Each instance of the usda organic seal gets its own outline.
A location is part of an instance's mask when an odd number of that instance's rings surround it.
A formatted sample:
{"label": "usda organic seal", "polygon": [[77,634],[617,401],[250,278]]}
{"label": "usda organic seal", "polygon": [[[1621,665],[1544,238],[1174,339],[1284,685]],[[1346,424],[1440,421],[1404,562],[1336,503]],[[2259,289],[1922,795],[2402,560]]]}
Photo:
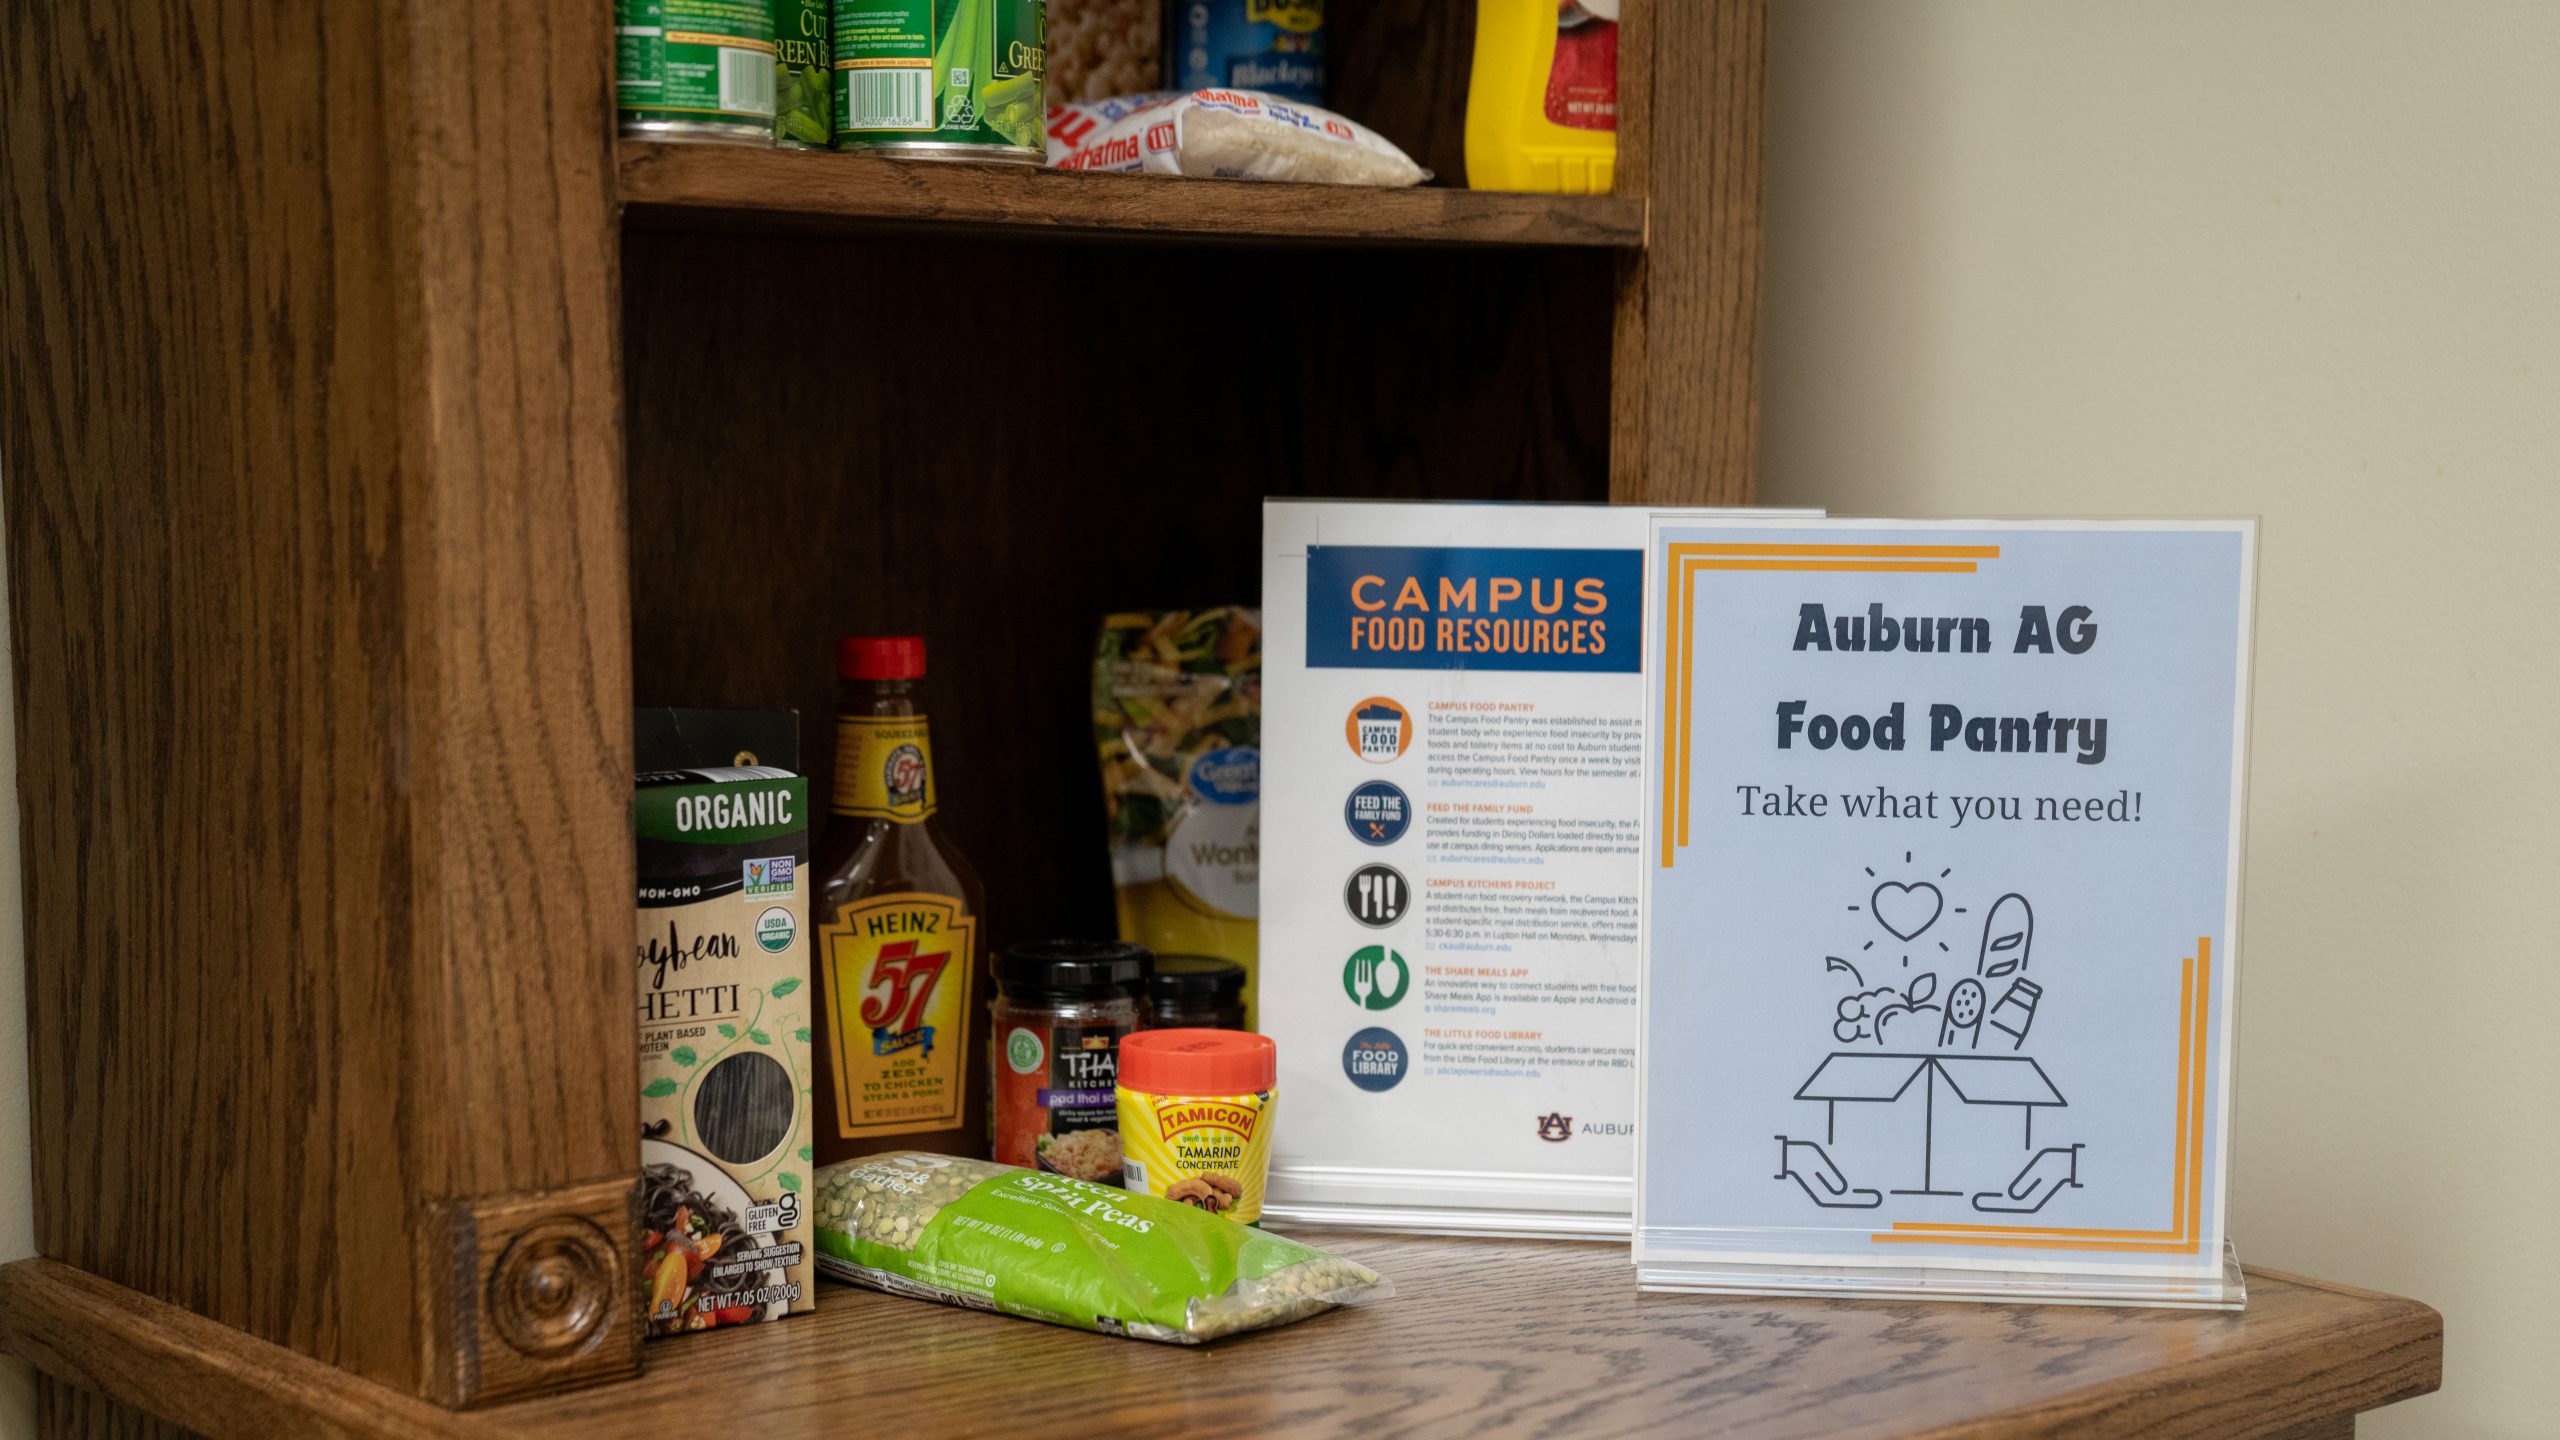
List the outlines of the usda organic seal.
{"label": "usda organic seal", "polygon": [[783,906],[767,907],[758,917],[754,929],[756,941],[767,952],[780,953],[788,949],[796,938],[797,924],[790,910]]}

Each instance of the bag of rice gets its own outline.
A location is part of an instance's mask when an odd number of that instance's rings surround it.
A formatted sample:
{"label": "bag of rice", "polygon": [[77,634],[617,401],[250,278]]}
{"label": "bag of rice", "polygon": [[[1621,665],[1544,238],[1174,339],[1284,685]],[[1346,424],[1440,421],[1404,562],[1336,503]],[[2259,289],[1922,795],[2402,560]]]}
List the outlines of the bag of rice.
{"label": "bag of rice", "polygon": [[1239,1332],[1287,1324],[1333,1307],[1384,1298],[1392,1292],[1384,1278],[1362,1266],[1179,1202],[997,1163],[916,1152],[898,1152],[842,1162],[818,1173],[815,1213],[820,1272],[895,1294],[1009,1314],[1101,1333],[1178,1344],[1196,1344]]}
{"label": "bag of rice", "polygon": [[1256,91],[1204,88],[1193,92],[1152,92],[1051,106],[1048,118],[1048,162],[1051,167],[1274,181],[1409,186],[1429,178],[1429,173],[1382,136],[1334,112]]}

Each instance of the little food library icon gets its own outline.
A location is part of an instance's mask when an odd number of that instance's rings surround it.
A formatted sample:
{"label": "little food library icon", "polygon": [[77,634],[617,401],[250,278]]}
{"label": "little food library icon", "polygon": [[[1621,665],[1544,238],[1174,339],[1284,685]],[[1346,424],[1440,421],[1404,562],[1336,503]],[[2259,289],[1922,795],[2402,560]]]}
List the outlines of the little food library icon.
{"label": "little food library icon", "polygon": [[1354,753],[1365,761],[1375,764],[1389,763],[1403,756],[1411,742],[1413,731],[1412,719],[1405,707],[1387,696],[1372,696],[1355,705],[1346,723],[1346,736]]}
{"label": "little food library icon", "polygon": [[1378,1093],[1392,1089],[1404,1078],[1409,1062],[1409,1053],[1403,1041],[1392,1031],[1379,1027],[1370,1027],[1356,1032],[1346,1043],[1343,1054],[1343,1064],[1347,1080],[1361,1090]]}

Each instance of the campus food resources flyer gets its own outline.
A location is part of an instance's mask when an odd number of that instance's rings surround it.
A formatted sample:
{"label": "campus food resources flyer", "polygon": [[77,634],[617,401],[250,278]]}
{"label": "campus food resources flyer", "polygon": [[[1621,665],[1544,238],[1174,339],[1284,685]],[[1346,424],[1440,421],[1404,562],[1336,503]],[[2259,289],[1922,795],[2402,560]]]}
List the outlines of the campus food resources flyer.
{"label": "campus food resources flyer", "polygon": [[1281,1074],[1272,1186],[1275,1214],[1297,1218],[1363,1218],[1423,1228],[1624,1233],[1630,1207],[1635,1113],[1644,637],[1641,572],[1648,511],[1605,507],[1273,502],[1265,507],[1265,674],[1262,1024],[1279,1042]]}
{"label": "campus food resources flyer", "polygon": [[2249,522],[1660,523],[1650,546],[1661,656],[1648,734],[1645,1071],[1637,1253],[1646,1284],[1758,1267],[1756,1290],[1864,1269],[1871,1285],[2030,1286],[2178,1303],[2214,1303],[2223,1259],[2240,830],[2254,538]]}

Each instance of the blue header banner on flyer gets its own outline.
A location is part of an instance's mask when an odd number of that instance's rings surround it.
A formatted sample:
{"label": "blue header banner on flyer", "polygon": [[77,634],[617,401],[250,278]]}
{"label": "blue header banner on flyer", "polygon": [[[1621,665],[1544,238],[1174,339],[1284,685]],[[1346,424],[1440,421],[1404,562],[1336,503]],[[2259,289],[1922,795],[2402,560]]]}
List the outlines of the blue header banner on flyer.
{"label": "blue header banner on flyer", "polygon": [[1439,669],[1638,673],[1642,656],[1641,550],[1467,548],[1317,545],[1307,548],[1306,663],[1311,668]]}
{"label": "blue header banner on flyer", "polygon": [[1649,704],[1639,1265],[1757,1266],[1766,1273],[1963,1272],[1992,1293],[2030,1273],[2056,1298],[2096,1275],[2120,1298],[2213,1304],[2222,1277],[2239,848],[2255,528],[2246,522],[1673,523],[1654,525],[1655,612],[1665,648]]}

